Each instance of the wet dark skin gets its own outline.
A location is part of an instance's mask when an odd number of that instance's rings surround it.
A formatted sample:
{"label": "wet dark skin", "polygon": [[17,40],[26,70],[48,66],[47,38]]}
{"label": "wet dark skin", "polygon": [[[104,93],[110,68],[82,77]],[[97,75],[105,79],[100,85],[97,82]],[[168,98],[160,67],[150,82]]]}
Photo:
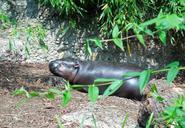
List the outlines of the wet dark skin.
{"label": "wet dark skin", "polygon": [[[70,83],[75,84],[88,85],[93,84],[95,79],[101,78],[112,79],[116,79],[125,80],[124,84],[113,94],[120,97],[124,97],[134,99],[141,99],[142,96],[139,90],[139,81],[138,77],[129,78],[124,78],[123,75],[124,74],[128,72],[139,72],[143,70],[143,69],[137,66],[132,64],[124,65],[114,64],[102,62],[90,61],[81,61],[76,59],[70,58],[65,58],[63,59],[58,59],[50,62],[49,64],[49,68],[50,70],[54,75],[59,76],[69,81]],[[103,86],[98,86],[100,90],[100,95],[104,92],[107,87],[108,86],[101,85]]]}

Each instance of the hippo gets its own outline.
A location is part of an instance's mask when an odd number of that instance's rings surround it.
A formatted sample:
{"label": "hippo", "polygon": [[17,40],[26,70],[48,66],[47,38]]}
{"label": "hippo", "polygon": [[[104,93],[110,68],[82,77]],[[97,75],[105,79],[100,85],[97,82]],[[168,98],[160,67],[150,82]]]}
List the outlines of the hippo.
{"label": "hippo", "polygon": [[[59,76],[70,82],[72,84],[89,85],[94,83],[95,79],[101,78],[110,79],[114,79],[125,80],[124,84],[112,95],[133,99],[140,99],[142,98],[142,94],[140,93],[139,86],[139,77],[125,78],[122,75],[128,72],[139,72],[143,70],[142,68],[132,64],[115,64],[103,62],[93,61],[82,61],[77,59],[71,58],[64,58],[62,59],[58,59],[54,60],[49,63],[49,69],[54,75]],[[105,86],[98,86],[101,94],[105,91],[108,86],[109,85]],[[84,89],[87,90],[87,89],[88,88]]]}

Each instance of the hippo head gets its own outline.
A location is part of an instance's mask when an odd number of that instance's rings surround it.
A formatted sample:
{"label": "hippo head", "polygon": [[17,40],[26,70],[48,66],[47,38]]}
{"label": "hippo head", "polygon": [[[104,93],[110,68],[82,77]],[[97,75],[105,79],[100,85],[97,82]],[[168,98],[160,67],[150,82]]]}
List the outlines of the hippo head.
{"label": "hippo head", "polygon": [[79,62],[77,60],[70,58],[65,58],[63,59],[58,59],[54,60],[49,63],[49,69],[54,75],[62,77],[70,82],[73,82],[74,79],[77,74],[79,67]]}

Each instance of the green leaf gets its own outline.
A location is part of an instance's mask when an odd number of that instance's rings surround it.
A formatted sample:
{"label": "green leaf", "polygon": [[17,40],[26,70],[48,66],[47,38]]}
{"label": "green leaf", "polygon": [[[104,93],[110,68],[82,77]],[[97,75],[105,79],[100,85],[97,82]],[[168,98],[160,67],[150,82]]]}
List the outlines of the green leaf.
{"label": "green leaf", "polygon": [[63,94],[63,101],[62,99],[63,103],[62,101],[62,106],[65,106],[63,107],[67,106],[67,105],[72,98],[71,92],[67,90],[67,92],[66,90]]}
{"label": "green leaf", "polygon": [[52,92],[48,92],[44,95],[50,100],[54,100],[55,98],[55,94]]}
{"label": "green leaf", "polygon": [[152,121],[153,119],[154,113],[152,112],[150,116],[148,122],[147,120],[146,128],[151,128]]}
{"label": "green leaf", "polygon": [[140,34],[136,34],[137,37],[141,44],[145,47],[146,47],[145,41],[142,35]]}
{"label": "green leaf", "polygon": [[25,94],[26,91],[24,87],[19,88],[21,89],[17,89],[13,92],[13,96],[15,96]]}
{"label": "green leaf", "polygon": [[150,29],[146,28],[144,30],[145,33],[153,37],[154,37],[154,35],[152,31]]}
{"label": "green leaf", "polygon": [[114,27],[112,33],[112,37],[114,38],[118,38],[119,34],[119,29],[117,25],[115,26]]}
{"label": "green leaf", "polygon": [[55,115],[55,116],[57,123],[58,127],[61,128],[65,128],[61,121],[60,117],[58,116],[60,115]]}
{"label": "green leaf", "polygon": [[151,90],[154,94],[155,92],[158,93],[158,90],[156,84],[152,84],[151,86]]}
{"label": "green leaf", "polygon": [[99,79],[95,79],[94,83],[99,83],[108,82],[112,82],[118,79],[113,79],[101,78],[97,78]]}
{"label": "green leaf", "polygon": [[64,37],[64,36],[68,31],[70,28],[69,26],[63,29],[60,29],[58,33],[57,34],[57,38],[60,34],[60,38]]}
{"label": "green leaf", "polygon": [[82,88],[88,86],[86,85],[71,85],[71,88]]}
{"label": "green leaf", "polygon": [[33,98],[31,97],[36,97],[40,95],[39,92],[37,92],[33,91],[29,93],[30,97]]}
{"label": "green leaf", "polygon": [[91,102],[96,102],[99,94],[99,90],[98,87],[97,87],[94,85],[90,85],[88,89],[88,96]]}
{"label": "green leaf", "polygon": [[89,41],[86,41],[85,45],[85,49],[87,53],[91,56],[92,56],[92,51],[89,44]]}
{"label": "green leaf", "polygon": [[168,68],[174,67],[178,67],[179,65],[179,61],[175,61],[171,63],[166,66]]}
{"label": "green leaf", "polygon": [[121,128],[125,128],[128,118],[128,113],[126,113],[125,117],[122,124]]}
{"label": "green leaf", "polygon": [[145,88],[145,87],[147,84],[150,78],[151,70],[145,70],[140,73],[139,82],[139,87],[141,92],[143,92]]}
{"label": "green leaf", "polygon": [[51,88],[47,91],[58,95],[62,95],[63,93],[63,92],[56,88]]}
{"label": "green leaf", "polygon": [[162,102],[165,100],[163,97],[162,98],[158,92],[156,85],[157,84],[152,84],[151,87],[151,96],[157,100],[155,101]]}
{"label": "green leaf", "polygon": [[13,43],[10,39],[9,41],[8,48],[10,51],[13,51],[14,48]]}
{"label": "green leaf", "polygon": [[167,77],[167,81],[170,85],[171,83],[175,78],[177,75],[179,71],[179,67],[175,66],[172,66],[168,72]]}
{"label": "green leaf", "polygon": [[114,80],[116,81],[112,82],[112,84],[107,88],[103,94],[103,96],[108,96],[112,94],[116,91],[122,86],[125,86],[123,84],[123,80]]}
{"label": "green leaf", "polygon": [[49,51],[48,50],[48,45],[46,45],[46,44],[43,40],[39,39],[39,44],[41,48],[41,49]]}
{"label": "green leaf", "polygon": [[133,29],[134,24],[132,23],[128,23],[125,27],[126,32],[128,32],[132,27]]}
{"label": "green leaf", "polygon": [[103,49],[102,41],[100,39],[96,38],[94,39],[88,39],[91,41],[95,42],[96,45],[102,49]]}
{"label": "green leaf", "polygon": [[14,96],[19,95],[25,94],[27,98],[31,98],[31,96],[27,90],[23,87],[19,88],[21,89],[16,89],[13,93]]}
{"label": "green leaf", "polygon": [[179,62],[177,61],[175,61],[171,63],[166,66],[168,68],[170,68],[167,74],[167,81],[170,85],[171,83],[175,78],[177,75],[179,71],[179,67],[177,66],[179,66]]}
{"label": "green leaf", "polygon": [[160,31],[159,33],[159,37],[161,41],[165,46],[166,44],[166,32],[164,31]]}
{"label": "green leaf", "polygon": [[159,17],[146,21],[138,26],[142,27],[145,27],[151,25],[155,23],[159,20]]}
{"label": "green leaf", "polygon": [[112,82],[118,79],[107,79],[103,78],[99,78],[95,80],[94,83],[96,86],[106,86],[111,85]]}
{"label": "green leaf", "polygon": [[123,43],[121,39],[120,38],[116,38],[114,40],[113,38],[113,42],[116,43],[114,44],[123,50]]}
{"label": "green leaf", "polygon": [[128,72],[124,74],[123,73],[123,77],[134,77],[139,76],[141,72]]}
{"label": "green leaf", "polygon": [[29,56],[30,54],[30,50],[28,46],[25,46],[25,52],[26,56]]}
{"label": "green leaf", "polygon": [[155,97],[155,100],[159,102],[163,102],[165,99],[156,92],[152,92],[154,93],[151,93],[151,95],[154,99]]}

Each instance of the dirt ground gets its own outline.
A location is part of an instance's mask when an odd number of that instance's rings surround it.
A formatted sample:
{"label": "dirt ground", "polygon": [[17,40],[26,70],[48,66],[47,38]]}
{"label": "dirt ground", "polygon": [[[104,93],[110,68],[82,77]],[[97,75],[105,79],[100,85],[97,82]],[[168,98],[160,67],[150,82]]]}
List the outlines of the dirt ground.
{"label": "dirt ground", "polygon": [[[27,101],[21,105],[20,104],[21,100],[22,102],[24,98],[24,96],[17,96],[15,97],[11,95],[11,92],[6,89],[4,89],[0,88],[0,128],[57,128],[56,116],[58,115],[59,117],[64,114],[67,113],[78,110],[79,103],[80,104],[86,104],[87,102],[87,98],[86,100],[85,96],[78,96],[80,95],[84,95],[77,92],[74,93],[74,97],[72,101],[67,108],[61,108],[60,105],[60,101],[61,100],[57,99],[54,101],[50,101],[46,99],[40,98],[34,98]],[[74,124],[70,124],[72,128]],[[82,99],[80,98],[85,97]]]}

